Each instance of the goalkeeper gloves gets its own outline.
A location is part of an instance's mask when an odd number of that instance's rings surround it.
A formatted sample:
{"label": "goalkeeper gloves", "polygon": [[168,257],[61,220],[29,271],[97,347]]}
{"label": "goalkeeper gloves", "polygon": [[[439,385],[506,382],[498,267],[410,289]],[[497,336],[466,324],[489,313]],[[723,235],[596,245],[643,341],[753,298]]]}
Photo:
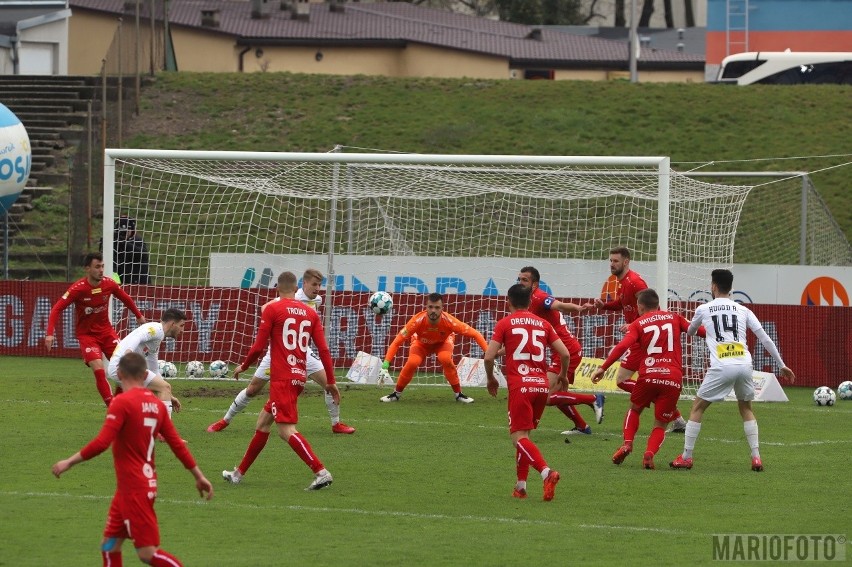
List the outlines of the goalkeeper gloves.
{"label": "goalkeeper gloves", "polygon": [[391,377],[388,371],[389,365],[389,361],[384,361],[381,368],[378,373],[379,377],[378,383],[382,384],[386,381],[390,384],[392,381]]}

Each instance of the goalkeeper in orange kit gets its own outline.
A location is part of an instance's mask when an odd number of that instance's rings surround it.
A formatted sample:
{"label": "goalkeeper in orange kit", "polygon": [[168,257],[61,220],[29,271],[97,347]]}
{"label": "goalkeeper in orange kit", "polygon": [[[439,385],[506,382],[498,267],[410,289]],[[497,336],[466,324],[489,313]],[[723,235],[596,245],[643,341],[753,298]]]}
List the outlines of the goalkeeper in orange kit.
{"label": "goalkeeper in orange kit", "polygon": [[390,378],[388,369],[399,347],[406,341],[412,341],[408,359],[399,374],[394,392],[379,399],[383,402],[398,402],[403,391],[412,379],[417,369],[429,354],[436,354],[438,361],[442,367],[445,378],[455,393],[455,400],[464,403],[472,403],[474,399],[462,393],[457,371],[453,361],[453,351],[456,333],[475,339],[484,352],[488,346],[484,337],[477,330],[449,314],[443,311],[443,296],[438,293],[430,293],[427,298],[426,309],[413,316],[400,331],[388,348],[380,373],[386,378]]}

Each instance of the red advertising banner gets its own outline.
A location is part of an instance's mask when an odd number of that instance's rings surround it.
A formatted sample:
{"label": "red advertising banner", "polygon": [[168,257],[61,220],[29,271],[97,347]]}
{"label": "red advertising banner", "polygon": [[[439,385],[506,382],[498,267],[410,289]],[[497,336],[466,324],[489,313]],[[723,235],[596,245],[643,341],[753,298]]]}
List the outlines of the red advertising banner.
{"label": "red advertising banner", "polygon": [[[238,363],[250,347],[258,321],[259,307],[274,296],[274,290],[229,288],[175,287],[156,287],[128,285],[124,289],[134,298],[147,320],[157,320],[164,308],[175,307],[185,310],[191,319],[185,332],[177,341],[168,339],[163,357],[175,362],[224,360]],[[845,307],[774,305],[749,305],[778,346],[785,361],[798,375],[796,385],[813,387],[827,385],[833,387],[852,376],[852,311]],[[68,287],[68,283],[1,281],[0,286],[0,355],[80,357],[75,331],[73,307],[66,310],[56,332],[56,348],[49,354],[44,347],[44,336],[51,307]],[[395,294],[392,316],[375,317],[366,305],[368,293],[342,292],[334,295],[330,321],[326,333],[336,367],[348,368],[360,350],[382,357],[395,335],[411,316],[425,307],[422,294]],[[503,297],[475,295],[450,295],[444,309],[481,331],[488,340],[497,320],[507,314]],[[593,313],[569,319],[569,324],[583,346],[583,356],[604,358],[612,344],[612,328],[621,323],[613,314]],[[749,335],[755,370],[777,373],[778,369],[768,353]],[[120,337],[137,325],[122,303],[115,301],[113,316]],[[481,357],[482,353],[475,341],[461,337],[456,346],[456,356]],[[400,369],[407,354],[407,347],[402,347],[392,367]],[[685,360],[697,371],[705,364],[698,348],[695,361]],[[433,360],[426,370],[437,370]]]}

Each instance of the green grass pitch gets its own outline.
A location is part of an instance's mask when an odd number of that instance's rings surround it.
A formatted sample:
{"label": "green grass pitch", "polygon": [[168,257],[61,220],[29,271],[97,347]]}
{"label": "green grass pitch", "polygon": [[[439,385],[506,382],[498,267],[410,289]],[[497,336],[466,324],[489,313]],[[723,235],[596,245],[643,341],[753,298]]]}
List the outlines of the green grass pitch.
{"label": "green grass pitch", "polygon": [[[157,506],[163,547],[193,566],[336,565],[693,565],[713,563],[712,534],[852,534],[852,509],[848,489],[852,440],[852,402],[838,401],[836,407],[816,408],[809,389],[788,388],[789,404],[756,404],[765,473],[751,473],[748,449],[735,403],[716,404],[706,412],[692,471],[671,471],[666,463],[682,451],[682,435],[669,435],[657,459],[658,471],[642,470],[640,449],[618,467],[609,458],[620,443],[626,396],[609,395],[603,425],[592,424],[594,434],[566,442],[560,432],[570,426],[560,412],[549,408],[533,437],[551,466],[563,474],[553,502],[541,502],[541,484],[531,470],[528,500],[513,500],[514,454],[506,428],[506,390],[493,399],[482,389],[468,391],[477,401],[469,406],[454,402],[449,387],[410,387],[399,404],[378,403],[388,388],[346,386],[342,378],[342,419],[359,430],[353,435],[332,435],[319,388],[310,386],[300,402],[300,430],[335,477],[334,485],[324,491],[304,492],[312,474],[287,445],[274,435],[240,486],[223,482],[221,470],[233,468],[245,452],[262,400],[257,399],[221,433],[207,434],[207,425],[220,418],[244,382],[175,380],[172,387],[185,406],[174,421],[216,491],[210,503],[197,498],[192,478],[163,443],[156,447],[160,482]],[[115,483],[110,452],[75,467],[58,480],[49,473],[52,463],[80,449],[100,428],[104,414],[90,371],[78,360],[0,357],[4,401],[0,421],[4,473],[0,482],[0,566],[98,566],[101,531]],[[636,449],[644,447],[653,416],[645,412]],[[139,564],[129,542],[124,545],[125,565]]]}

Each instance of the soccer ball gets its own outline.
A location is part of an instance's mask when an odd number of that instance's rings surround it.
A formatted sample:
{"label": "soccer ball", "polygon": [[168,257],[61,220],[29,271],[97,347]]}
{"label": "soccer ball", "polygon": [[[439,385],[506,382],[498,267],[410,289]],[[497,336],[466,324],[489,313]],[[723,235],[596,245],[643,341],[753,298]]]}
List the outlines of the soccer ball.
{"label": "soccer ball", "polygon": [[852,400],[852,381],[844,381],[839,385],[837,389],[837,393],[838,397],[842,400]]}
{"label": "soccer ball", "polygon": [[817,406],[830,406],[834,405],[836,398],[835,392],[830,388],[826,386],[821,386],[814,391],[813,398]]}
{"label": "soccer ball", "polygon": [[192,361],[187,364],[186,369],[186,374],[188,378],[198,378],[203,377],[205,372],[205,368],[203,363],[199,361]]}
{"label": "soccer ball", "polygon": [[159,374],[164,378],[173,378],[177,376],[177,370],[176,365],[172,363],[164,360],[158,360],[158,366]]}
{"label": "soccer ball", "polygon": [[370,309],[377,315],[384,315],[390,312],[392,308],[393,302],[391,295],[386,292],[381,291],[373,293],[369,300]]}
{"label": "soccer ball", "polygon": [[212,362],[211,362],[209,370],[211,376],[215,378],[225,377],[229,371],[227,363],[221,360],[217,360]]}

